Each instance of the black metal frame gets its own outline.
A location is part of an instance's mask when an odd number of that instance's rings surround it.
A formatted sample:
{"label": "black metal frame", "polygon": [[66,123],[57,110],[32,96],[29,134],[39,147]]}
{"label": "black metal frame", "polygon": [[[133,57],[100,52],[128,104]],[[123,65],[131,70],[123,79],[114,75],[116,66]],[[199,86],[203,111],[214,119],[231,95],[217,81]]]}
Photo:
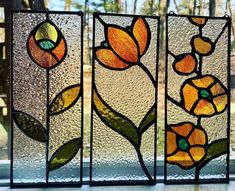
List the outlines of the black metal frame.
{"label": "black metal frame", "polygon": [[[205,184],[212,183],[229,183],[229,166],[230,144],[230,88],[231,84],[230,80],[230,49],[231,43],[230,45],[231,39],[231,18],[226,15],[223,17],[198,16],[180,15],[173,13],[175,12],[170,12],[170,13],[166,15],[166,40],[165,61],[165,66],[166,70],[165,74],[166,78],[165,85],[165,136],[164,167],[164,183],[167,184],[198,184],[198,183],[202,184],[207,183]],[[167,163],[167,155],[166,157],[167,149],[167,144],[166,142],[167,138],[166,134],[167,120],[167,104],[168,96],[167,92],[168,84],[168,53],[168,17],[171,16],[189,18],[195,17],[200,18],[206,18],[212,20],[227,20],[228,26],[227,24],[228,30],[228,42],[227,48],[228,46],[227,61],[228,65],[227,66],[227,90],[228,88],[227,95],[228,100],[227,109],[227,130],[226,128],[227,134],[227,155],[226,162],[227,160],[226,174],[226,178],[221,178],[201,179],[197,180],[195,179],[173,180],[175,179],[167,180],[167,165],[171,165]]]}
{"label": "black metal frame", "polygon": [[[10,77],[11,93],[10,97],[11,107],[10,111],[11,115],[11,135],[12,133],[11,142],[11,148],[10,181],[10,187],[13,188],[30,188],[35,187],[39,188],[52,187],[80,187],[82,184],[83,170],[83,127],[84,101],[83,80],[83,12],[79,11],[80,12],[76,12],[54,11],[45,11],[23,10],[12,10],[11,13],[11,46],[10,44],[11,50],[11,64],[10,71],[11,75]],[[81,103],[81,140],[80,161],[80,181],[78,182],[51,182],[51,183],[46,181],[45,183],[14,183],[13,176],[13,143],[14,139],[13,134],[13,120],[12,116],[13,106],[13,55],[12,57],[13,51],[13,40],[12,35],[13,37],[13,14],[16,13],[43,13],[47,15],[52,14],[74,15],[76,15],[80,16],[81,20],[81,32],[80,30],[81,36],[81,67],[80,71]],[[49,79],[49,74],[48,69],[46,73],[46,78]],[[48,85],[49,83],[47,80],[47,95],[49,91],[49,89]],[[48,176],[49,171],[47,167],[45,174],[46,172],[46,176]],[[48,143],[44,143],[46,144],[46,152],[48,152]],[[46,121],[48,121],[49,116],[48,115]],[[47,105],[47,110],[49,109]]]}
{"label": "black metal frame", "polygon": [[156,77],[155,92],[155,98],[157,101],[157,96],[158,88],[157,84],[158,80],[158,76],[159,56],[159,42],[160,22],[160,17],[156,16],[133,15],[127,14],[123,14],[103,13],[93,13],[93,31],[92,48],[93,46],[92,53],[93,51],[92,58],[92,75],[91,106],[91,132],[90,137],[91,135],[90,142],[90,178],[89,185],[92,186],[97,186],[118,185],[152,185],[156,184],[156,162],[157,146],[156,148],[157,140],[157,102],[156,100],[155,106],[156,110],[155,111],[156,120],[154,126],[154,139],[155,137],[154,144],[154,166],[153,181],[147,180],[120,180],[100,181],[94,181],[92,178],[92,169],[93,163],[92,165],[93,149],[93,112],[95,108],[93,102],[93,90],[96,89],[95,86],[95,57],[94,53],[95,49],[95,21],[97,17],[97,16],[101,15],[102,16],[110,16],[133,17],[133,18],[137,17],[157,19],[158,20],[157,37],[157,42],[156,63],[156,74],[155,79]]}

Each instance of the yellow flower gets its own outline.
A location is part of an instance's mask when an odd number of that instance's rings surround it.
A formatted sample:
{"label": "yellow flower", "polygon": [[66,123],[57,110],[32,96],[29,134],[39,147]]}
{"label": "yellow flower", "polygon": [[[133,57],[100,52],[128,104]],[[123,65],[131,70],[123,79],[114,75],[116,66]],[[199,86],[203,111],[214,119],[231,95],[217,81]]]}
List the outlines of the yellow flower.
{"label": "yellow flower", "polygon": [[193,168],[196,164],[202,160],[205,155],[205,149],[208,143],[207,136],[207,135],[203,128],[197,126],[192,123],[188,122],[184,122],[182,123],[169,125],[167,128],[168,128],[167,132],[167,141],[166,139],[167,147],[166,149],[167,153],[167,163],[174,164],[175,164],[184,169],[188,169]]}
{"label": "yellow flower", "polygon": [[223,85],[217,78],[211,75],[205,75],[203,76],[202,76],[191,78],[185,81],[181,89],[181,98],[183,102],[183,107],[189,112],[194,115],[199,116],[205,117],[215,115],[221,113],[226,109],[227,105],[227,91],[225,87]]}

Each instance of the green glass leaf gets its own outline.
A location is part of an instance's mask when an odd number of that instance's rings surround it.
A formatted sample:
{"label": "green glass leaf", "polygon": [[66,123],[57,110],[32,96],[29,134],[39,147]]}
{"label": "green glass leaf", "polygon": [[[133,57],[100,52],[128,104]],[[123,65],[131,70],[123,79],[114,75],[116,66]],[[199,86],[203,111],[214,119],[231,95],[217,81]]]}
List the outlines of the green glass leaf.
{"label": "green glass leaf", "polygon": [[77,84],[68,87],[61,91],[53,100],[49,108],[50,114],[51,115],[53,115],[61,113],[67,110],[73,106],[77,101],[81,95],[81,90],[79,83],[77,86]]}
{"label": "green glass leaf", "polygon": [[51,41],[47,40],[42,40],[42,42],[41,40],[39,44],[42,49],[46,50],[51,49],[55,47],[53,43]]}
{"label": "green glass leaf", "polygon": [[227,139],[222,139],[214,141],[209,144],[206,152],[207,152],[205,159],[201,162],[200,163],[198,166],[201,168],[205,165],[210,161],[213,159],[218,157],[222,155],[227,153]]}
{"label": "green glass leaf", "polygon": [[139,128],[138,128],[140,133],[142,134],[143,133],[152,125],[156,122],[156,118],[155,113],[156,105],[154,104],[147,113],[141,122]]}
{"label": "green glass leaf", "polygon": [[73,159],[78,152],[82,145],[81,138],[78,138],[71,140],[63,145],[54,152],[56,153],[54,153],[49,161],[49,165],[48,167],[50,171],[57,169],[65,165]]}
{"label": "green glass leaf", "polygon": [[137,128],[133,122],[123,115],[117,112],[110,107],[100,96],[96,90],[94,90],[93,93],[93,102],[95,109],[96,113],[98,114],[100,118],[106,125],[112,129],[117,132],[124,137],[134,145],[134,146],[139,147],[139,138],[137,130]]}
{"label": "green glass leaf", "polygon": [[37,120],[31,116],[23,112],[19,111],[13,111],[12,116],[16,124],[21,131],[29,137],[35,140],[42,142],[46,142],[47,140],[46,130],[45,129],[41,123]]}

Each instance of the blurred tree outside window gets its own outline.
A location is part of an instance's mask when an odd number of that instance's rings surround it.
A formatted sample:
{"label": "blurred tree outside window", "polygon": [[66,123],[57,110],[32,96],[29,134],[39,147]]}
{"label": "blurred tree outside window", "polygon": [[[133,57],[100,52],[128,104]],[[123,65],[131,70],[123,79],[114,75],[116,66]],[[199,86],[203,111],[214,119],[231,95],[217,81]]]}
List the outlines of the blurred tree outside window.
{"label": "blurred tree outside window", "polygon": [[[91,0],[11,0],[13,3],[13,9],[45,9],[57,11],[82,11],[85,13],[84,20],[84,76],[85,98],[84,141],[84,159],[89,158],[90,138],[90,108],[91,70],[92,44],[92,13],[95,12],[116,13],[129,14],[157,15],[161,16],[160,22],[161,26],[160,31],[160,56],[159,73],[158,96],[158,141],[157,139],[158,156],[163,156],[164,152],[164,105],[164,101],[165,63],[165,15],[171,11],[177,14],[197,15],[208,16],[220,16],[229,15],[232,17],[231,48],[231,74],[235,76],[235,45],[234,41],[235,37],[235,0],[95,0],[97,1]],[[2,109],[0,111],[0,159],[7,159],[9,146],[7,139],[7,134],[9,127],[9,121],[5,120]],[[5,42],[4,28],[0,28],[0,73],[1,77],[0,98],[0,109],[5,107],[1,100],[7,100],[6,93],[4,95],[4,85],[2,82],[8,78],[5,74],[6,65],[2,64],[5,58],[4,47],[2,52],[1,43]],[[233,127],[235,126],[235,120],[233,120],[235,116],[235,82],[231,81],[234,86],[231,92],[231,154],[232,158],[235,158],[235,131]],[[0,27],[4,20],[4,8],[0,8]]]}

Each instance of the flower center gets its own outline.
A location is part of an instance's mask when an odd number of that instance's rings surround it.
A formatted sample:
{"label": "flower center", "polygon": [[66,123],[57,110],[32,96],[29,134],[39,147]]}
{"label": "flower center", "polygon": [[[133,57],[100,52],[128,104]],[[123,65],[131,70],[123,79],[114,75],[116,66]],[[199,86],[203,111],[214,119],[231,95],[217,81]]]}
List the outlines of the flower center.
{"label": "flower center", "polygon": [[188,144],[187,140],[185,138],[181,138],[178,142],[178,145],[181,150],[187,150],[189,145]]}
{"label": "flower center", "polygon": [[44,40],[39,43],[42,49],[48,50],[49,49],[54,48],[54,44],[50,41],[48,40]]}
{"label": "flower center", "polygon": [[209,98],[210,97],[210,93],[206,90],[202,89],[204,90],[200,90],[200,95],[204,98]]}

